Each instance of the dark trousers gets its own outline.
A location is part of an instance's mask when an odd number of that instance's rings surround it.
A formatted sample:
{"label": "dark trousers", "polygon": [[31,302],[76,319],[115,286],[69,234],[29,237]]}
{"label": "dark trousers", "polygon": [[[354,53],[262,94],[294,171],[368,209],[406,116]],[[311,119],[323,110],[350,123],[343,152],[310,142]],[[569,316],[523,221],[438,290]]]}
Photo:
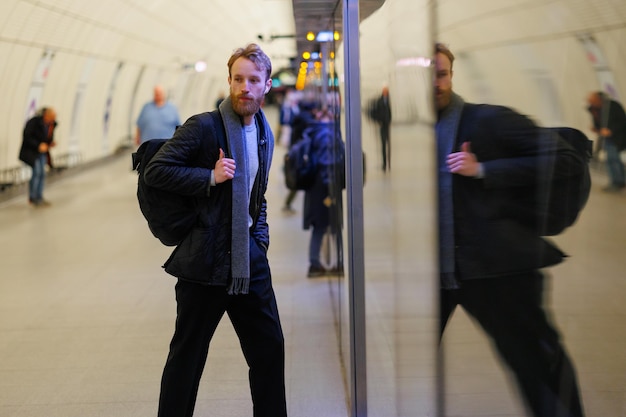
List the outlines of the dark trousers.
{"label": "dark trousers", "polygon": [[383,171],[390,170],[391,168],[391,155],[390,132],[390,125],[383,122],[380,126],[380,134],[382,150],[382,167]]}
{"label": "dark trousers", "polygon": [[271,279],[267,257],[260,247],[251,238],[251,279],[249,295],[228,295],[224,286],[207,286],[179,280],[176,286],[177,315],[175,332],[170,344],[170,350],[162,377],[158,417],[192,417],[199,385],[208,353],[209,344],[224,313],[228,314],[239,339],[245,359],[249,367],[249,377],[254,417],[286,417],[285,381],[284,374],[284,340]]}
{"label": "dark trousers", "polygon": [[297,191],[295,190],[289,190],[289,191],[284,204],[284,208],[291,208],[291,205],[297,194]]}
{"label": "dark trousers", "polygon": [[542,306],[543,276],[538,272],[532,272],[518,276],[487,279],[463,280],[461,290],[441,290],[441,335],[449,318],[457,305],[461,305],[482,327],[490,337],[502,358],[514,373],[527,405],[535,417],[582,417],[583,413],[575,371],[573,365],[560,342],[558,333],[551,325]]}

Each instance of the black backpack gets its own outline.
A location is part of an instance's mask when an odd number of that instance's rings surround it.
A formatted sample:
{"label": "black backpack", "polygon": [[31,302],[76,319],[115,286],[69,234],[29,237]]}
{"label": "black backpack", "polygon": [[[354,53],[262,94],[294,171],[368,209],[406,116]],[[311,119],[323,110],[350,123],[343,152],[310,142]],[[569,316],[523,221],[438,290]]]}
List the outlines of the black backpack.
{"label": "black backpack", "polygon": [[[591,182],[589,163],[592,156],[593,142],[587,138],[585,134],[577,129],[566,127],[558,127],[556,128],[542,128],[540,137],[544,135],[557,135],[566,142],[570,149],[575,151],[577,157],[574,165],[569,167],[575,174],[567,176],[562,175],[558,178],[554,178],[554,164],[545,164],[541,168],[540,182],[530,193],[522,192],[518,195],[530,195],[534,197],[520,204],[515,204],[514,217],[526,226],[534,229],[539,236],[552,236],[560,234],[567,228],[574,224],[589,198]],[[551,155],[550,150],[546,150],[546,154]],[[545,143],[552,143],[548,139]]]}
{"label": "black backpack", "polygon": [[[144,170],[148,163],[167,141],[169,139],[152,139],[141,144],[136,152],[132,154],[132,168],[138,172],[137,195],[139,206],[152,234],[167,246],[176,246],[186,237],[196,222],[198,214],[198,202],[196,197],[183,195],[147,185],[144,179]],[[203,138],[202,144],[207,147],[213,144],[217,146],[226,142],[225,133],[219,112],[216,110],[208,114],[212,117],[206,119],[211,125],[211,129],[214,133],[214,137]],[[218,123],[221,128],[215,128]],[[197,154],[202,155],[203,151]]]}
{"label": "black backpack", "polygon": [[312,140],[308,135],[304,135],[299,141],[294,144],[284,156],[284,170],[286,187],[291,190],[306,190],[312,187],[315,182],[317,171],[317,167],[313,157],[312,146]]}

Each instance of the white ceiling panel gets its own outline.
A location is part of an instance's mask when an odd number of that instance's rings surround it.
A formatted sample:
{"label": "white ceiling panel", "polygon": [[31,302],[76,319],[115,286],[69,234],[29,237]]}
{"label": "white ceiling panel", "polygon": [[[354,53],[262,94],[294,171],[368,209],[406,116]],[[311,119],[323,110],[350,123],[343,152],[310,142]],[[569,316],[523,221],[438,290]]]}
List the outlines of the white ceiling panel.
{"label": "white ceiling panel", "polygon": [[[2,0],[0,9],[6,12],[0,15],[0,42],[17,42],[40,49],[48,48],[81,54],[91,54],[96,58],[120,60],[158,66],[169,65],[173,62],[191,62],[201,59],[214,63],[223,63],[234,49],[251,42],[258,42],[271,58],[276,69],[291,66],[291,59],[299,56],[299,47],[311,45],[306,41],[302,42],[307,31],[334,28],[341,31],[341,0],[106,0]],[[370,15],[382,5],[385,0],[360,0],[361,19]],[[112,57],[116,52],[123,55]]]}
{"label": "white ceiling panel", "polygon": [[524,42],[533,42],[571,36],[580,32],[609,30],[625,26],[626,8],[626,1],[622,0],[477,0],[470,1],[462,0],[441,0],[439,4],[437,16],[439,37],[442,41],[455,45],[456,49],[483,49]]}
{"label": "white ceiling panel", "polygon": [[[28,4],[18,2],[10,11],[2,28],[0,28],[0,36],[7,41],[10,42],[16,41],[21,39],[21,34],[25,27],[34,8]],[[31,33],[36,29],[34,27],[28,31]]]}
{"label": "white ceiling panel", "polygon": [[[9,42],[16,41],[40,48],[58,48],[77,53],[90,53],[97,57],[106,58],[122,50],[124,55],[115,58],[133,61],[149,59],[145,62],[154,65],[168,65],[173,62],[183,62],[214,57],[223,63],[233,50],[250,42],[258,42],[272,58],[275,66],[283,66],[289,62],[288,57],[295,56],[295,40],[275,42],[260,42],[258,35],[295,34],[292,0],[156,0],[108,0],[104,2],[92,0],[2,0],[2,10],[6,10],[6,18],[0,29],[1,39]],[[69,36],[69,32],[82,36]]]}

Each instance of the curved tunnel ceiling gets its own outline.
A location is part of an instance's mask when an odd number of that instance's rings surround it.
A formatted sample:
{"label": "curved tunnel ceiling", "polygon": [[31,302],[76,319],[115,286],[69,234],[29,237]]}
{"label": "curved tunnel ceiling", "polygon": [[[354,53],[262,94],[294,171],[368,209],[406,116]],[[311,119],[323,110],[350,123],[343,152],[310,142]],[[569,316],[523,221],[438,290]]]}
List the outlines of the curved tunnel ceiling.
{"label": "curved tunnel ceiling", "polygon": [[445,42],[454,44],[455,48],[467,51],[485,49],[525,43],[532,43],[571,36],[589,32],[594,33],[603,32],[626,27],[626,1],[604,0],[511,0],[504,2],[489,0],[474,1],[458,0],[447,0],[438,2],[438,32]]}
{"label": "curved tunnel ceiling", "polygon": [[[342,0],[217,0],[209,1],[187,0],[108,0],[104,2],[92,0],[3,0],[0,4],[0,41],[91,56],[118,61],[136,62],[168,67],[204,59],[211,65],[224,65],[224,58],[236,47],[252,41],[259,42],[272,58],[276,68],[289,66],[292,59],[311,46],[305,38],[307,32],[323,29],[342,31]],[[472,1],[460,0],[437,1],[438,31],[444,41],[454,43],[456,47],[465,50],[564,36],[583,31],[596,31],[625,26],[626,2],[611,0],[513,0],[503,3],[491,0]],[[360,0],[360,19],[365,19],[382,6],[385,0]]]}
{"label": "curved tunnel ceiling", "polygon": [[[0,40],[10,44],[18,44],[117,61],[135,62],[152,66],[170,67],[204,59],[210,65],[225,66],[225,60],[235,48],[257,40],[259,34],[282,33],[293,33],[295,29],[291,0],[247,0],[229,1],[223,0],[207,2],[195,0],[108,0],[104,2],[92,0],[3,0],[0,6]],[[296,52],[293,39],[262,42],[264,48],[277,66],[285,65]]]}
{"label": "curved tunnel ceiling", "polygon": [[[104,2],[93,0],[3,0],[0,4],[0,41],[80,55],[94,56],[100,59],[131,62],[169,68],[205,59],[209,66],[224,65],[225,57],[229,56],[233,49],[251,42],[259,42],[272,59],[275,68],[288,67],[307,45],[305,38],[307,31],[341,27],[341,0],[214,0],[209,2],[194,0],[108,0]],[[361,0],[360,5],[361,18],[365,18],[383,4],[383,0]]]}

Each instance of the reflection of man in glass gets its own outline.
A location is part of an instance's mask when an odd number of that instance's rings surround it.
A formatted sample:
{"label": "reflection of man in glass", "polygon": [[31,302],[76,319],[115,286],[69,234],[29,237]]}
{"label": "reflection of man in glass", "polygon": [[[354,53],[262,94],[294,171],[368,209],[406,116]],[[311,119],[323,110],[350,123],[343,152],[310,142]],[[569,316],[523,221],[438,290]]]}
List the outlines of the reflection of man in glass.
{"label": "reflection of man in glass", "polygon": [[[561,262],[564,255],[560,250],[511,218],[501,209],[514,186],[518,194],[521,186],[537,182],[537,168],[541,159],[536,126],[527,118],[505,107],[465,103],[452,89],[452,67],[454,56],[445,46],[438,44],[436,49],[435,103],[439,115],[436,126],[439,170],[440,254],[441,302],[440,306],[441,334],[457,305],[461,305],[486,332],[504,361],[513,372],[529,411],[536,417],[583,416],[574,368],[560,341],[559,334],[549,322],[542,306],[543,276],[539,269]],[[570,156],[568,147],[561,147],[557,139],[546,139],[556,141],[548,147],[555,150],[556,163],[567,166]]]}

